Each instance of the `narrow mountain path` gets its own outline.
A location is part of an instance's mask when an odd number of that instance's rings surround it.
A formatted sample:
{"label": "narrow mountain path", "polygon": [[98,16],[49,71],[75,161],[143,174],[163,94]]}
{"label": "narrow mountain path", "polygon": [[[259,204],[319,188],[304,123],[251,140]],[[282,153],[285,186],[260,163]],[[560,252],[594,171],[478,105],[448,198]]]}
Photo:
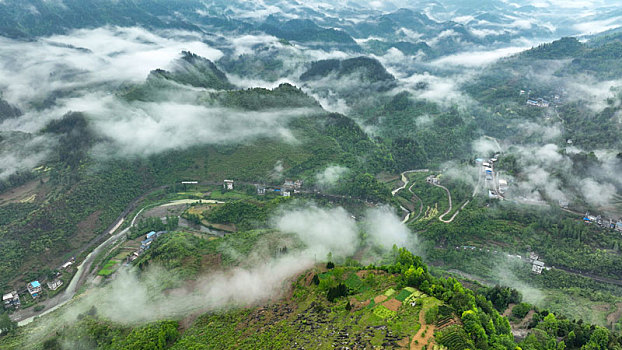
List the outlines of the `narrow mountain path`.
{"label": "narrow mountain path", "polygon": [[449,207],[438,219],[443,222],[446,223],[452,222],[455,215],[449,220],[444,220],[443,218],[451,212],[453,208],[452,203],[452,199],[450,191],[445,186],[438,184],[432,184],[435,186],[444,189],[446,192],[448,197],[448,201]]}
{"label": "narrow mountain path", "polygon": [[419,314],[419,322],[421,327],[417,333],[413,338],[411,342],[410,349],[413,350],[420,350],[424,348],[424,346],[430,345],[433,340],[434,332],[436,328],[434,325],[430,325],[426,324],[425,319],[425,313],[428,309],[423,307]]}
{"label": "narrow mountain path", "polygon": [[416,217],[412,218],[412,220],[416,220],[422,215],[423,211],[423,202],[420,197],[419,197],[412,191],[412,187],[416,184],[412,183],[408,190],[411,194],[418,200],[420,204],[419,211],[418,215]]}
{"label": "narrow mountain path", "polygon": [[[391,192],[393,197],[400,191],[404,189],[408,186],[409,182],[408,178],[407,178],[406,174],[410,173],[423,172],[428,172],[430,169],[416,169],[405,171],[401,173],[401,181],[403,185],[395,189]],[[406,215],[401,222],[404,224],[408,222],[411,218],[412,212],[406,208],[402,206],[399,207],[404,211],[408,213]],[[423,206],[423,203],[420,198],[415,195],[412,191],[412,185],[409,189],[409,192],[419,199],[421,205],[417,219],[421,214]]]}

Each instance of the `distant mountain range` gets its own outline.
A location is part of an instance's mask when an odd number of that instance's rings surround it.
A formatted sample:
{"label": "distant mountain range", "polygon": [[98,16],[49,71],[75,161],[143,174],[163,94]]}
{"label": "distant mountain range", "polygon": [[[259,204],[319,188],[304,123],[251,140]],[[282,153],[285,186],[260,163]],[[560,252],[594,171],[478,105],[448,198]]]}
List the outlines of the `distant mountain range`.
{"label": "distant mountain range", "polygon": [[408,55],[420,55],[431,58],[484,46],[500,46],[537,39],[543,41],[570,34],[582,34],[581,23],[591,20],[611,23],[622,14],[618,9],[606,7],[593,9],[599,16],[587,13],[579,22],[569,22],[568,18],[558,19],[553,8],[538,8],[526,5],[517,8],[497,1],[480,0],[478,6],[463,1],[435,2],[386,2],[382,11],[359,2],[338,3],[330,7],[319,1],[303,4],[296,1],[276,1],[268,5],[236,1],[213,1],[208,5],[198,0],[173,1],[167,0],[119,0],[113,4],[92,0],[71,0],[55,1],[33,0],[5,0],[0,3],[0,35],[15,38],[26,38],[63,33],[73,29],[101,27],[105,25],[122,26],[140,26],[150,29],[177,29],[208,32],[221,31],[238,34],[264,32],[282,39],[321,49],[383,54],[393,47]]}

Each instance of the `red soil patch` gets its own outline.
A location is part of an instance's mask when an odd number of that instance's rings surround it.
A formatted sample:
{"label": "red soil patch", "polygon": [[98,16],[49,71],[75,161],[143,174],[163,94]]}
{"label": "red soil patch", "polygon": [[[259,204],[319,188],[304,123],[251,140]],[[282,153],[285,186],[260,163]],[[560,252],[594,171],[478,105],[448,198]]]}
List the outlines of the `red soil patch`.
{"label": "red soil patch", "polygon": [[366,300],[363,302],[358,301],[356,298],[351,298],[350,301],[349,301],[352,308],[352,311],[356,311],[370,304],[370,300]]}
{"label": "red soil patch", "polygon": [[387,299],[387,296],[383,295],[378,295],[380,296],[376,296],[374,299],[375,304],[379,304],[383,302]]}
{"label": "red soil patch", "polygon": [[421,350],[426,346],[434,344],[434,332],[437,328],[433,325],[427,325],[424,316],[427,309],[425,310],[421,310],[419,314],[419,320],[421,327],[417,333],[413,338],[410,345],[410,349]]}
{"label": "red soil patch", "polygon": [[[417,334],[413,339],[411,343],[410,349],[418,350],[423,349],[424,345],[428,347],[434,343],[434,336],[435,326],[431,325],[422,325],[422,326]],[[424,334],[425,331],[425,336]]]}
{"label": "red soil patch", "polygon": [[402,304],[403,303],[396,299],[391,299],[381,304],[386,307],[390,310],[397,312],[399,308]]}

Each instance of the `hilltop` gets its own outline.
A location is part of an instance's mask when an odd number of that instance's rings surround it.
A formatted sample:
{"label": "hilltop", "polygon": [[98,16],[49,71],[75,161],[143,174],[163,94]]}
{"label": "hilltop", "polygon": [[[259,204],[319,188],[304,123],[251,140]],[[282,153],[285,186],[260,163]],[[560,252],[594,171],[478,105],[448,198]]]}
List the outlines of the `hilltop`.
{"label": "hilltop", "polygon": [[[187,315],[179,319],[166,320],[135,326],[114,323],[101,318],[96,306],[79,316],[70,324],[47,335],[42,345],[29,344],[26,336],[37,329],[29,327],[0,340],[5,349],[55,349],[61,345],[88,346],[100,349],[186,349],[229,348],[233,349],[276,348],[324,349],[378,346],[389,348],[420,349],[516,348],[529,349],[542,349],[546,346],[577,348],[584,346],[599,349],[619,348],[620,340],[605,329],[557,317],[553,314],[520,302],[520,295],[506,287],[480,288],[475,291],[465,288],[455,279],[434,277],[420,258],[402,249],[394,249],[394,263],[390,265],[361,267],[336,265],[329,261],[326,265],[317,266],[299,275],[281,298],[264,304],[243,308],[223,309],[215,313]],[[513,333],[521,334],[519,344],[515,343]],[[165,244],[155,249],[163,252]]]}

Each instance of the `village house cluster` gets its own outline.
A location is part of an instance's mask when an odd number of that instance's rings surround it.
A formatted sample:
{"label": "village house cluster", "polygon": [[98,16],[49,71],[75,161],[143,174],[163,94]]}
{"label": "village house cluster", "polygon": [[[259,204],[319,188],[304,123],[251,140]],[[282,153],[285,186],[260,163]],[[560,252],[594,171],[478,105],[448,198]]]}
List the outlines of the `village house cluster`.
{"label": "village house cluster", "polygon": [[[526,105],[536,107],[543,108],[547,108],[551,106],[551,102],[543,97],[531,98],[532,90],[524,91],[526,90],[520,90],[520,96],[527,95]],[[562,100],[562,96],[566,94],[566,91],[562,89],[555,92],[555,94],[547,97],[553,99],[554,104],[558,105]]]}
{"label": "village house cluster", "polygon": [[[40,297],[43,290],[43,286],[39,280],[35,280],[26,284],[25,288],[20,291],[14,290],[3,295],[3,304],[5,309],[17,309],[21,306],[20,293],[22,294],[29,293],[33,299]],[[52,279],[46,283],[49,290],[54,291],[62,286],[63,282],[60,278],[63,270],[66,270],[75,263],[75,259],[73,256],[72,258],[58,267],[58,271]]]}
{"label": "village house cluster", "polygon": [[133,253],[127,257],[127,264],[135,260],[143,253],[150,248],[151,244],[156,240],[163,234],[167,233],[169,231],[151,231],[145,234],[145,239],[141,241],[141,245],[138,250]]}
{"label": "village house cluster", "polygon": [[605,219],[600,215],[596,216],[592,215],[588,212],[584,216],[583,221],[588,224],[593,224],[598,226],[602,228],[608,228],[622,233],[622,219],[615,220],[610,218],[611,219]]}
{"label": "village house cluster", "polygon": [[495,154],[491,159],[485,160],[481,158],[478,158],[475,160],[477,165],[481,167],[481,172],[485,179],[488,190],[488,194],[489,198],[496,199],[504,199],[504,195],[508,189],[508,181],[505,179],[499,178],[498,173],[495,173],[494,169],[494,165],[498,160],[499,154]]}
{"label": "village house cluster", "polygon": [[[536,274],[541,274],[545,270],[551,270],[551,267],[547,267],[537,254],[531,251],[528,258],[524,259],[521,255],[515,254],[506,254],[507,257],[511,259],[517,259],[523,261],[527,260],[525,261],[531,265],[531,271]],[[496,254],[500,253],[496,250],[492,250],[484,248],[478,248],[474,246],[456,246],[455,249],[457,250],[476,251],[489,253]]]}
{"label": "village house cluster", "polygon": [[528,99],[526,103],[527,105],[532,106],[543,108],[546,108],[550,106],[550,102],[542,98],[539,98],[534,100],[532,99]]}
{"label": "village house cluster", "polygon": [[[287,180],[279,187],[268,187],[261,185],[255,185],[256,189],[257,195],[265,195],[268,193],[273,193],[285,197],[290,197],[294,194],[299,193],[303,185],[303,181],[299,179],[295,180]],[[233,180],[223,180],[223,190],[229,191],[234,190],[235,184]]]}

